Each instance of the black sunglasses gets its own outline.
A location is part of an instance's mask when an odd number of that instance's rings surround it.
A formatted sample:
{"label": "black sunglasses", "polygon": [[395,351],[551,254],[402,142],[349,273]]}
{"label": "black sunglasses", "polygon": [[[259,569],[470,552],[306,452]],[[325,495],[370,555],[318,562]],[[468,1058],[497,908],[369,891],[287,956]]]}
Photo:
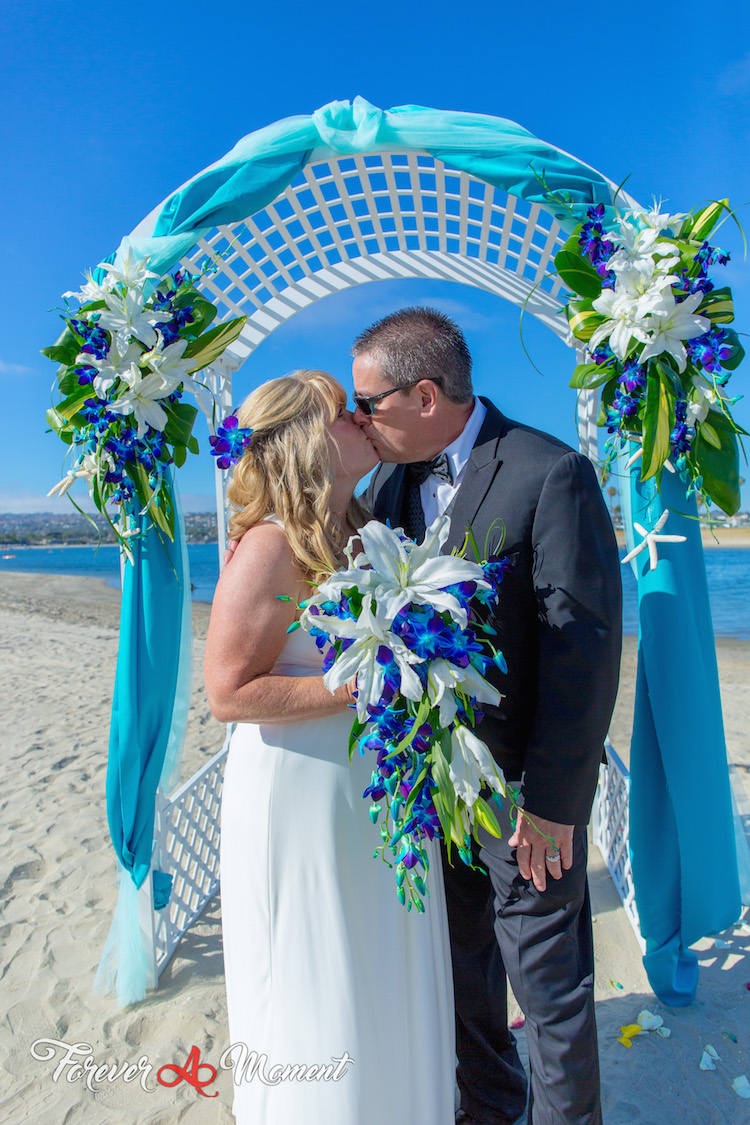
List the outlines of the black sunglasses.
{"label": "black sunglasses", "polygon": [[[410,383],[395,387],[375,395],[365,397],[354,395],[353,400],[355,407],[360,409],[365,416],[372,416],[374,412],[374,404],[383,398],[397,391],[412,388],[425,379],[420,379]],[[440,379],[425,377],[430,381],[434,382],[440,387]]]}

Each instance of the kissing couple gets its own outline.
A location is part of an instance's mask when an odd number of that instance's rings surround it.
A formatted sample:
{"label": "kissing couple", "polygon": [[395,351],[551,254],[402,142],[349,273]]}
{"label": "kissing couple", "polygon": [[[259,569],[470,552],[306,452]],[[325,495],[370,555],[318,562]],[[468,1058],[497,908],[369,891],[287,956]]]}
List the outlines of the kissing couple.
{"label": "kissing couple", "polygon": [[[253,430],[229,487],[233,552],[216,588],[205,656],[206,688],[214,716],[234,727],[224,777],[221,820],[221,899],[230,1041],[267,1056],[268,1063],[300,1066],[298,1076],[271,1086],[249,1073],[235,1083],[233,1112],[239,1125],[476,1125],[594,1125],[602,1121],[593,991],[592,927],[586,873],[586,831],[618,681],[621,640],[620,556],[592,463],[559,440],[505,417],[491,400],[473,395],[471,356],[459,326],[435,309],[409,307],[386,317],[359,335],[353,346],[353,411],[343,387],[324,371],[298,371],[256,388],[238,411],[239,425]],[[501,840],[478,828],[471,867],[428,840],[431,891],[423,913],[407,912],[397,899],[388,865],[372,857],[381,840],[362,803],[373,762],[348,751],[356,678],[330,692],[323,682],[322,656],[310,634],[290,628],[311,588],[346,563],[344,547],[371,518],[401,528],[418,543],[438,515],[452,517],[445,553],[461,545],[468,525],[480,544],[500,520],[510,563],[491,622],[508,667],[487,674],[504,698],[487,708],[479,732],[522,807],[514,822],[500,810]],[[525,1015],[530,1077],[524,1071],[507,1018],[507,980]],[[354,496],[358,482],[374,470],[364,496]]]}

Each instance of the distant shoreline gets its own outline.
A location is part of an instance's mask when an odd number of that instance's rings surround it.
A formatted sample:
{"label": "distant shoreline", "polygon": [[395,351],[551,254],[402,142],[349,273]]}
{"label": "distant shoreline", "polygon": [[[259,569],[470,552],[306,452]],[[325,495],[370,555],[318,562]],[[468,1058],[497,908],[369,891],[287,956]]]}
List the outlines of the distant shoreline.
{"label": "distant shoreline", "polygon": [[[750,526],[744,527],[715,527],[712,533],[707,527],[701,526],[701,533],[703,548],[750,548]],[[625,535],[623,530],[616,529],[617,544],[621,547],[625,547]]]}
{"label": "distant shoreline", "polygon": [[[116,542],[106,542],[100,543],[92,542],[70,543],[56,543],[4,544],[0,543],[0,553],[9,553],[18,550],[60,550],[87,547],[98,549],[105,547],[117,547]],[[218,540],[199,540],[187,539],[187,545],[197,545],[218,546]]]}
{"label": "distant shoreline", "polygon": [[[726,527],[715,527],[712,533],[707,527],[701,526],[701,537],[704,548],[750,548],[750,526],[730,528]],[[14,543],[6,544],[0,543],[0,553],[8,553],[18,550],[62,550],[72,548],[90,547],[96,549],[103,547],[116,547],[117,543],[111,542],[98,543],[94,542],[68,543],[59,543],[54,542],[45,544],[35,543]],[[218,546],[218,540],[188,539],[186,544],[195,545]],[[619,547],[625,547],[625,532],[621,529],[614,529]]]}

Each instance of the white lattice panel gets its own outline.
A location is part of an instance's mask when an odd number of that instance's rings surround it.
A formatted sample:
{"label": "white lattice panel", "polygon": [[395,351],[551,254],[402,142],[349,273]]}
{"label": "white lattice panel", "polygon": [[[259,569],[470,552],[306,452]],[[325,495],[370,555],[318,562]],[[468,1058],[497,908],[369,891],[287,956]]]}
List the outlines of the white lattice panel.
{"label": "white lattice panel", "polygon": [[237,367],[268,334],[299,310],[326,295],[367,281],[411,277],[448,279],[484,289],[525,308],[567,340],[569,327],[560,312],[560,279],[551,271],[552,259],[565,238],[558,223],[537,204],[528,204],[462,172],[455,171],[428,156],[411,153],[359,156],[312,163],[265,209],[234,224],[219,227],[201,240],[181,264],[195,273],[208,259],[217,269],[201,277],[200,286],[218,307],[220,319],[249,313],[248,324],[232,349]]}
{"label": "white lattice panel", "polygon": [[630,922],[643,952],[645,952],[645,944],[641,935],[632,877],[629,848],[629,800],[630,776],[608,739],[606,746],[608,762],[600,767],[600,775],[593,808],[592,823],[593,838],[604,859]]}
{"label": "white lattice panel", "polygon": [[224,765],[229,740],[212,759],[169,798],[162,797],[157,802],[154,867],[174,877],[169,904],[162,911],[154,911],[154,938],[157,976],[166,965],[182,935],[202,912],[219,887],[220,808]]}

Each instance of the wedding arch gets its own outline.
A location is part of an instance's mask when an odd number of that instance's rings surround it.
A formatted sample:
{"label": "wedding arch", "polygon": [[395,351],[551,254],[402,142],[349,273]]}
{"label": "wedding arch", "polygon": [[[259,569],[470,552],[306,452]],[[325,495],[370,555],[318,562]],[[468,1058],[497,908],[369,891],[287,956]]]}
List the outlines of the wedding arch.
{"label": "wedding arch", "polygon": [[[505,119],[406,106],[384,112],[358,97],[352,102],[334,102],[310,115],[286,119],[244,137],[225,157],[196,175],[151,212],[120,245],[119,257],[129,248],[159,275],[176,265],[196,276],[196,285],[217,308],[220,320],[248,316],[240,335],[205,373],[222,417],[232,412],[232,374],[251,360],[254,349],[298,311],[335,292],[377,280],[408,278],[444,279],[482,289],[525,309],[576,350],[578,364],[584,361],[583,347],[570,333],[554,257],[590,206],[634,208],[635,202],[595,169]],[[658,596],[675,596],[692,619],[681,661],[699,660],[704,689],[698,724],[704,746],[687,757],[696,771],[692,784],[673,791],[676,762],[668,746],[637,779],[657,801],[669,802],[671,866],[642,885],[650,927],[641,932],[631,869],[628,814],[629,775],[612,746],[597,789],[594,834],[646,956],[669,959],[672,973],[686,946],[726,915],[732,887],[701,912],[680,878],[680,863],[695,862],[691,818],[707,799],[723,811],[730,807],[716,667],[704,650],[713,640],[697,522],[683,557],[676,553],[660,588],[655,573],[637,572],[641,605]],[[157,788],[152,868],[137,894],[137,923],[147,962],[141,984],[153,986],[179,940],[218,888],[218,812],[226,742],[220,753],[174,792]],[[675,661],[670,639],[650,629],[642,633],[638,692],[648,700],[650,669]],[[580,450],[595,461],[598,455],[597,390],[578,393]],[[630,546],[633,518],[646,508],[658,516],[654,495],[640,496],[632,473],[627,473]],[[684,682],[658,684],[661,712],[668,717],[679,713]],[[226,537],[225,474],[216,469],[220,556]],[[655,905],[660,879],[670,881],[669,912]],[[734,838],[730,828],[717,846],[733,864]],[[166,902],[151,873],[174,880]],[[685,506],[684,490],[673,493],[663,503]],[[662,721],[650,714],[659,745]],[[709,760],[703,755],[708,736],[713,744]]]}

